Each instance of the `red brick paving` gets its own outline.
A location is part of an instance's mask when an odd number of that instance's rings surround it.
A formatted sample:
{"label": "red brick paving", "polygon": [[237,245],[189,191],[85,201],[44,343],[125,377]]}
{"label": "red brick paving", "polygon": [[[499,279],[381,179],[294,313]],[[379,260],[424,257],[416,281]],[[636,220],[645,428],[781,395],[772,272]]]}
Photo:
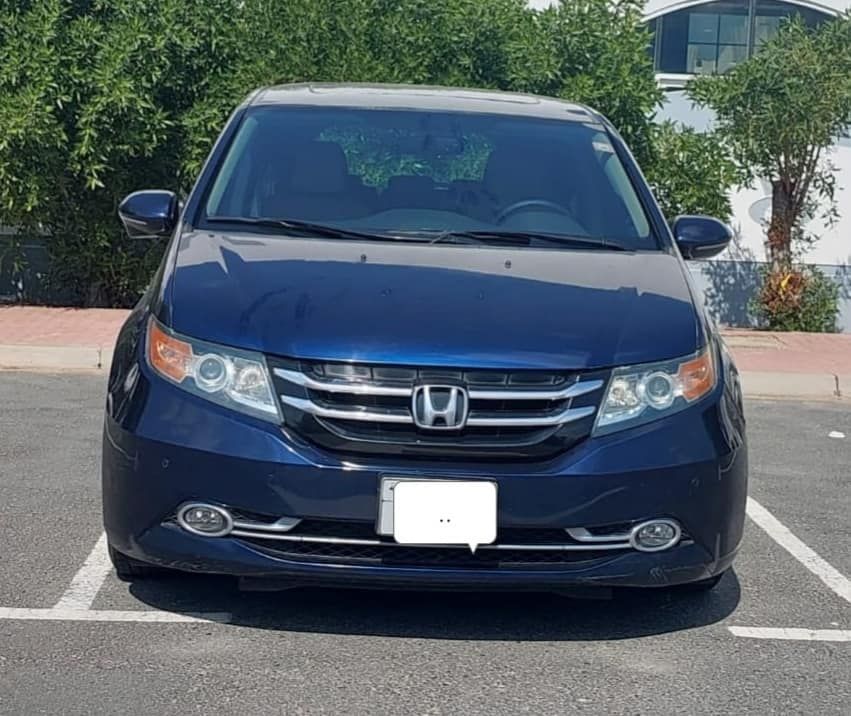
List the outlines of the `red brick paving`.
{"label": "red brick paving", "polygon": [[724,331],[726,342],[734,354],[739,371],[790,373],[828,373],[851,376],[851,334],[783,333],[774,333],[738,330]]}
{"label": "red brick paving", "polygon": [[67,346],[86,346],[112,348],[118,331],[129,311],[119,309],[85,309],[7,306],[0,308],[0,345]]}

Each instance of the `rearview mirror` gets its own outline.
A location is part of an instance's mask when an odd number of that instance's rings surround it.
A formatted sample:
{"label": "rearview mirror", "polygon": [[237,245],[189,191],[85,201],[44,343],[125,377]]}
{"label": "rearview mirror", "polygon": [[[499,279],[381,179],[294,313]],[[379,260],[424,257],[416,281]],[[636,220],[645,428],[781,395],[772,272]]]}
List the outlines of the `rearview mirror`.
{"label": "rearview mirror", "polygon": [[715,256],[726,249],[733,237],[733,233],[729,226],[720,220],[708,216],[696,215],[684,215],[676,218],[672,227],[675,239],[682,255],[686,259],[703,259]]}
{"label": "rearview mirror", "polygon": [[146,190],[132,193],[123,200],[118,209],[119,216],[129,237],[134,239],[168,237],[175,228],[179,214],[179,201],[175,193],[163,190]]}

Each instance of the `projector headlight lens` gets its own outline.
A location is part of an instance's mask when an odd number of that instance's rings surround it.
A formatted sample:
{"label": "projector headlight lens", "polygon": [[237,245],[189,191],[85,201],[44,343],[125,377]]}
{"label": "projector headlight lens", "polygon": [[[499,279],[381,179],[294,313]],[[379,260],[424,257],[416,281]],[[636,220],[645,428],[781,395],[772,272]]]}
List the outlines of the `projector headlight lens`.
{"label": "projector headlight lens", "polygon": [[179,335],[164,327],[152,317],[149,321],[147,339],[147,353],[148,363],[155,372],[189,392],[226,407],[277,423],[282,422],[274,396],[265,359],[261,354],[234,348],[221,346]]}
{"label": "projector headlight lens", "polygon": [[598,415],[594,430],[595,435],[605,434],[643,424],[676,413],[708,394],[716,385],[716,376],[713,345],[711,344],[698,354],[671,361],[616,368],[612,374],[606,395]]}

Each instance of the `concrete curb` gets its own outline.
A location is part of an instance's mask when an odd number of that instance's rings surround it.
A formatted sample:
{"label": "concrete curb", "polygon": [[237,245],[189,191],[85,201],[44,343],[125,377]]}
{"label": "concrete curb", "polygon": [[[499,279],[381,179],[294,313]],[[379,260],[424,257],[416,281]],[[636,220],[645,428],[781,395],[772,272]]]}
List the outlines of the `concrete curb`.
{"label": "concrete curb", "polygon": [[756,372],[743,370],[740,374],[743,392],[748,397],[784,398],[799,399],[830,400],[848,399],[851,395],[843,392],[851,387],[851,376],[839,376],[829,373]]}
{"label": "concrete curb", "polygon": [[89,371],[108,372],[112,359],[113,349],[96,346],[39,346],[17,345],[0,345],[0,369],[7,370],[73,371]]}

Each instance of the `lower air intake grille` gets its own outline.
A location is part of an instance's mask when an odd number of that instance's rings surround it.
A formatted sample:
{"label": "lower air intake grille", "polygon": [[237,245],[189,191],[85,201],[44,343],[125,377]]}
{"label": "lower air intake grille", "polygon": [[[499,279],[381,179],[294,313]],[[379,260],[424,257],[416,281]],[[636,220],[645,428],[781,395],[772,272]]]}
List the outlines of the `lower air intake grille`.
{"label": "lower air intake grille", "polygon": [[253,538],[242,540],[256,549],[272,556],[294,561],[315,561],[343,564],[362,564],[366,565],[480,568],[486,569],[515,567],[555,569],[570,564],[583,565],[589,562],[614,559],[623,552],[599,550],[577,552],[540,550],[487,550],[480,547],[474,554],[465,548],[421,547],[310,543],[306,542],[278,543]]}

